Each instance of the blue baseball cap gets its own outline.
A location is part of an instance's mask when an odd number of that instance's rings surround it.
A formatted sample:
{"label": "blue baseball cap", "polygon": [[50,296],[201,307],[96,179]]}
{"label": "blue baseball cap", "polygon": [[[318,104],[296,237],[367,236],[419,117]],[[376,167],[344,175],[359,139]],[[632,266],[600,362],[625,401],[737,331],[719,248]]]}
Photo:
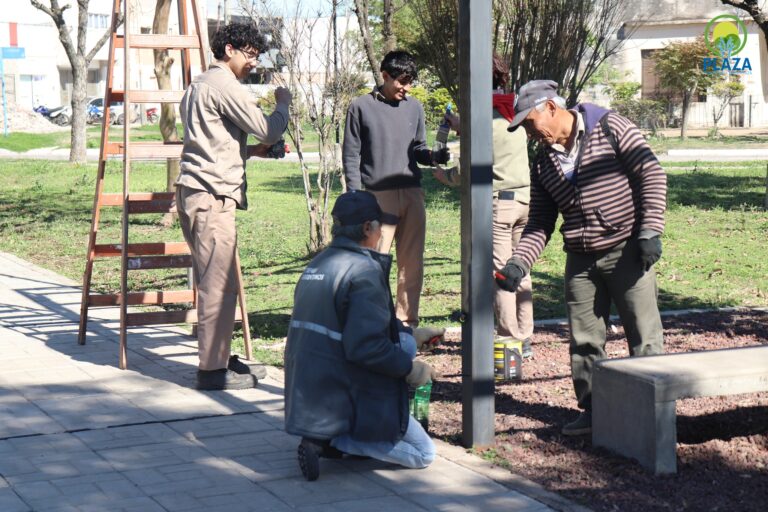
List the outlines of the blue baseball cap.
{"label": "blue baseball cap", "polygon": [[359,190],[351,190],[339,196],[335,203],[331,213],[334,218],[343,226],[364,224],[364,222],[374,220],[381,221],[382,211],[374,195],[370,192]]}

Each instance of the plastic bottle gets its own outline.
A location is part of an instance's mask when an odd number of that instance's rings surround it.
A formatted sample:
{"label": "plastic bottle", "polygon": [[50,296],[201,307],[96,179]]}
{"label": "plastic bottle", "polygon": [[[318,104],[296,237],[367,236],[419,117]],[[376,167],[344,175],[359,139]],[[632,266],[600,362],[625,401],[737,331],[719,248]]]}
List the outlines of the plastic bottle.
{"label": "plastic bottle", "polygon": [[414,393],[414,397],[412,401],[411,413],[413,416],[422,426],[426,430],[428,429],[429,421],[429,408],[432,386],[432,382],[427,382],[427,383],[417,388]]}
{"label": "plastic bottle", "polygon": [[[432,149],[434,154],[443,149],[447,147],[448,136],[451,128],[450,122],[445,118],[444,118],[442,123],[439,126],[436,135],[435,141]],[[452,105],[449,103],[446,107],[445,111],[446,115],[450,114],[452,111]]]}

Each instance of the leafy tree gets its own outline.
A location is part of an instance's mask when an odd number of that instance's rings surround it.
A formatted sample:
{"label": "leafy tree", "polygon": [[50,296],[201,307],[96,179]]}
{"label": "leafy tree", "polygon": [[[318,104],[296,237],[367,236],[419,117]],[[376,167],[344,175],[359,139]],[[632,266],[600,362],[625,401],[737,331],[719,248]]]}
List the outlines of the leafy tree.
{"label": "leafy tree", "polygon": [[661,86],[678,94],[682,99],[681,139],[685,139],[687,135],[687,126],[690,107],[694,94],[699,90],[706,90],[723,77],[716,73],[705,73],[702,68],[702,62],[705,57],[709,58],[710,54],[702,36],[693,41],[689,42],[673,42],[653,54],[657,73]]}
{"label": "leafy tree", "polygon": [[745,86],[739,81],[738,76],[732,76],[727,79],[716,82],[711,88],[711,92],[718,100],[718,104],[712,107],[713,123],[713,127],[710,133],[710,137],[717,137],[718,133],[718,124],[723,115],[733,99],[739,96],[744,92]]}
{"label": "leafy tree", "polygon": [[[68,4],[60,5],[59,0],[50,0],[44,1],[30,0],[32,6],[50,16],[59,33],[59,39],[63,47],[71,66],[73,78],[73,86],[71,102],[72,113],[70,162],[84,163],[86,159],[86,133],[87,73],[89,64],[109,38],[114,27],[110,26],[89,51],[86,44],[88,26],[88,10],[89,0],[78,0],[77,26],[73,29],[68,26],[65,19],[65,11],[72,7]],[[122,23],[122,15],[116,20],[115,31]],[[70,35],[74,30],[76,37],[74,43]]]}
{"label": "leafy tree", "polygon": [[764,0],[761,7],[759,0],[720,0],[723,4],[732,6],[747,12],[753,19],[763,32],[766,42],[766,46],[768,46],[768,7]]}
{"label": "leafy tree", "polygon": [[[575,103],[579,94],[602,63],[610,56],[618,52],[624,40],[611,37],[621,26],[625,9],[623,0],[494,0],[493,7],[494,24],[492,28],[494,49],[506,58],[512,71],[512,86],[517,87],[533,79],[552,79],[560,84],[569,103]],[[411,0],[395,22],[398,39],[418,56],[422,65],[430,68],[458,104],[458,0]],[[414,21],[419,26],[413,31]]]}

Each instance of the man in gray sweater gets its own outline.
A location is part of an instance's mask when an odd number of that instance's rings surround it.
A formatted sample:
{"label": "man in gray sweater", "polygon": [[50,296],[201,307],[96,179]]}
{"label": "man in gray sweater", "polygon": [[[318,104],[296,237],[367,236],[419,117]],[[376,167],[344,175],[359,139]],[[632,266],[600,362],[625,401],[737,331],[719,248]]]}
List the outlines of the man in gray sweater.
{"label": "man in gray sweater", "polygon": [[433,155],[426,143],[424,110],[420,102],[407,96],[417,75],[417,70],[413,57],[405,51],[392,51],[385,56],[380,67],[384,84],[371,92],[355,99],[348,108],[343,146],[343,167],[348,188],[352,190],[365,189],[374,194],[382,209],[382,236],[377,248],[379,252],[388,253],[395,240],[398,267],[396,315],[405,325],[418,326],[418,309],[423,280],[423,260],[426,219],[423,191],[421,187],[421,171],[418,165],[446,164],[450,158],[447,149]]}

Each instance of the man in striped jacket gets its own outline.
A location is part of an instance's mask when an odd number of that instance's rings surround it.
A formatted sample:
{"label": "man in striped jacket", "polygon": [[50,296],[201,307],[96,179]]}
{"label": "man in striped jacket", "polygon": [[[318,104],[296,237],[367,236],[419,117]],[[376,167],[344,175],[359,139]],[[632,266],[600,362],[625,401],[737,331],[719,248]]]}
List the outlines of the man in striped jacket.
{"label": "man in striped jacket", "polygon": [[515,116],[508,129],[512,131],[521,126],[526,130],[528,137],[539,142],[540,149],[531,171],[531,195],[529,220],[517,249],[496,278],[500,287],[514,291],[548,243],[560,212],[563,217],[562,232],[566,254],[565,293],[571,335],[570,346],[572,378],[579,407],[584,410],[577,419],[562,428],[563,435],[583,435],[591,432],[591,395],[592,369],[595,361],[605,358],[606,331],[612,302],[616,307],[623,324],[632,356],[657,354],[663,351],[663,332],[657,302],[657,285],[653,265],[660,257],[666,198],[666,175],[638,128],[631,121],[613,112],[585,102],[568,111],[563,99],[557,95],[558,84],[549,80],[534,80],[519,88]]}

